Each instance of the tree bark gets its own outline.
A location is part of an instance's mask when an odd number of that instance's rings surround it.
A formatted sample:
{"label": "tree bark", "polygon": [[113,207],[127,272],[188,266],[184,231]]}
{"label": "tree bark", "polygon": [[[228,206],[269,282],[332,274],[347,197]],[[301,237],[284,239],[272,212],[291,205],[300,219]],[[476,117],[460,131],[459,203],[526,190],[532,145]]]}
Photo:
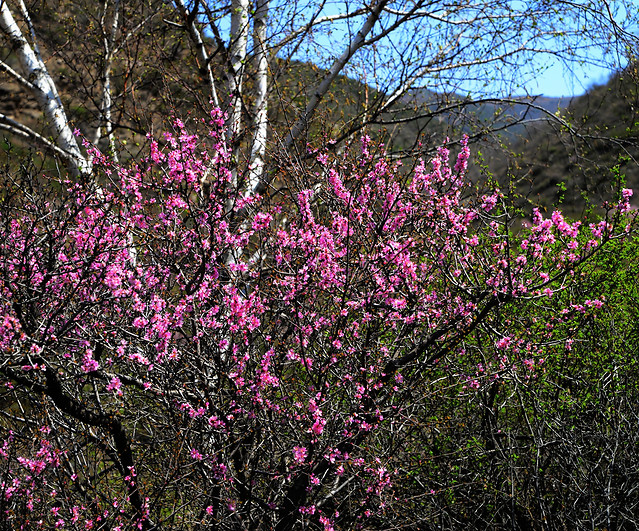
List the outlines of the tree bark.
{"label": "tree bark", "polygon": [[[81,152],[69,123],[54,82],[37,50],[35,51],[24,36],[12,14],[6,1],[2,1],[0,7],[0,27],[9,39],[13,50],[16,54],[30,84],[30,89],[48,120],[53,131],[55,144],[66,154],[66,161],[70,171],[76,175],[90,173],[91,165]],[[29,25],[28,14],[22,3],[23,14]]]}

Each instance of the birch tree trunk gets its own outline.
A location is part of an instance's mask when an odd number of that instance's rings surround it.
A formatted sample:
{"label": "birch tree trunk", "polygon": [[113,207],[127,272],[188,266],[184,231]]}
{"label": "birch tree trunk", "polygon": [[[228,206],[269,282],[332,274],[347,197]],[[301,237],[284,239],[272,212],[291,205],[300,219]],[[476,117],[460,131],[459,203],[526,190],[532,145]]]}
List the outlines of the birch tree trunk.
{"label": "birch tree trunk", "polygon": [[[81,152],[68,120],[57,91],[56,86],[47,69],[38,50],[35,41],[33,48],[24,36],[10,10],[7,2],[3,0],[0,4],[0,27],[6,34],[26,76],[27,85],[24,78],[18,78],[18,81],[31,91],[45,115],[52,130],[55,144],[65,155],[69,170],[76,175],[89,173],[91,169],[91,164]],[[31,26],[30,20],[26,8],[21,0],[21,10],[26,23]]]}
{"label": "birch tree trunk", "polygon": [[267,114],[268,68],[268,59],[266,47],[266,21],[268,14],[269,0],[257,0],[254,18],[253,42],[256,67],[255,96],[253,115],[253,136],[250,159],[249,180],[246,191],[247,195],[257,187],[264,171],[268,121]]}
{"label": "birch tree trunk", "polygon": [[226,100],[227,104],[229,138],[233,139],[240,134],[241,122],[243,74],[246,58],[249,29],[249,0],[232,0],[231,9],[231,20],[229,54],[230,64],[226,74],[227,88]]}
{"label": "birch tree trunk", "polygon": [[194,7],[190,13],[188,10],[184,0],[176,0],[176,6],[183,20],[189,35],[189,37],[196,48],[200,63],[200,70],[205,74],[211,89],[211,102],[215,107],[219,107],[220,103],[217,91],[214,73],[211,67],[211,58],[208,53],[201,34],[197,27],[195,22],[197,15],[197,11]]}
{"label": "birch tree trunk", "polygon": [[120,0],[115,0],[113,7],[113,17],[110,27],[107,31],[106,22],[106,17],[108,9],[109,0],[105,0],[103,7],[103,12],[101,20],[101,26],[103,34],[104,65],[102,79],[102,99],[100,120],[101,124],[96,128],[93,143],[97,145],[101,135],[102,125],[104,128],[104,134],[108,138],[110,153],[116,162],[118,161],[118,156],[115,144],[115,137],[113,132],[112,113],[113,100],[112,93],[112,65],[114,56],[115,40],[118,29],[119,21]]}

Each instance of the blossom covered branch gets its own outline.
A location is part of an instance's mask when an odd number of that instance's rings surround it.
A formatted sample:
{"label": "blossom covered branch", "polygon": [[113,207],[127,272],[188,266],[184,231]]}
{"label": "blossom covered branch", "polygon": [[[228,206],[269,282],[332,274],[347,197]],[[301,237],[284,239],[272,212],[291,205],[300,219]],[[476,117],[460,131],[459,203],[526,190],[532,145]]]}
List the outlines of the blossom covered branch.
{"label": "blossom covered branch", "polygon": [[[162,149],[152,140],[149,155],[133,165],[117,164],[95,150],[92,154],[99,184],[25,175],[5,176],[0,223],[0,343],[6,412],[0,458],[4,473],[0,489],[2,512],[14,527],[112,528],[215,525],[219,528],[342,529],[383,525],[401,504],[402,454],[412,452],[405,425],[414,420],[424,382],[446,380],[455,393],[478,393],[501,381],[533,378],[543,366],[546,346],[567,338],[544,309],[547,302],[561,300],[561,319],[597,313],[606,301],[581,298],[582,268],[601,249],[630,232],[628,189],[599,223],[568,222],[558,211],[547,218],[536,210],[528,227],[514,235],[505,198],[499,190],[476,194],[465,177],[470,154],[466,139],[451,168],[449,151],[442,147],[434,159],[405,170],[364,136],[358,156],[335,156],[311,150],[313,164],[271,197],[244,195],[234,181],[221,113],[215,109],[209,122],[211,150],[178,121]],[[502,319],[505,310],[521,312],[517,322]]]}

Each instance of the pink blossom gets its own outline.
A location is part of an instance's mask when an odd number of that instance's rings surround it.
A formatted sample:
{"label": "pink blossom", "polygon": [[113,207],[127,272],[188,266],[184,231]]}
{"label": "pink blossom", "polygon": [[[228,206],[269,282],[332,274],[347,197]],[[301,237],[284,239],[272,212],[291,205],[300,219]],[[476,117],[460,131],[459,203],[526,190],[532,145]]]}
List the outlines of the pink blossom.
{"label": "pink blossom", "polygon": [[304,447],[295,446],[293,449],[293,457],[296,463],[300,464],[304,463],[306,459],[308,454],[308,450]]}
{"label": "pink blossom", "polygon": [[122,390],[121,389],[121,382],[119,378],[117,377],[112,377],[108,385],[107,386],[107,390],[110,391],[115,391],[118,396],[122,396],[123,394]]}
{"label": "pink blossom", "polygon": [[326,424],[326,420],[321,417],[318,416],[310,430],[310,431],[316,435],[321,435]]}
{"label": "pink blossom", "polygon": [[497,348],[502,350],[508,348],[512,340],[509,336],[505,336],[496,342],[496,346]]}
{"label": "pink blossom", "polygon": [[[137,422],[179,435],[173,464],[215,486],[185,503],[203,501],[204,513],[217,516],[216,505],[237,513],[228,525],[245,524],[249,504],[229,500],[243,489],[280,489],[263,497],[267,509],[275,510],[290,488],[307,481],[297,523],[332,530],[339,515],[318,502],[334,489],[336,508],[346,499],[361,514],[375,503],[402,505],[391,490],[393,455],[380,454],[387,433],[403,437],[403,427],[414,421],[409,398],[423,399],[421,375],[433,375],[448,394],[463,386],[465,395],[518,375],[533,381],[545,351],[571,350],[574,318],[584,320],[602,308],[604,299],[584,300],[581,261],[610,238],[623,238],[617,220],[632,192],[624,189],[617,212],[587,227],[589,242],[581,236],[585,226],[567,221],[559,210],[546,217],[535,209],[532,226],[509,233],[509,206],[498,189],[476,195],[465,176],[470,156],[466,137],[452,169],[447,148],[440,148],[431,161],[418,161],[414,170],[402,167],[365,136],[359,156],[309,148],[309,157],[281,170],[296,173],[281,194],[250,195],[241,188],[248,178],[224,139],[228,134],[224,113],[217,109],[202,123],[213,128],[204,143],[178,120],[162,147],[149,135],[149,155],[124,166],[93,150],[101,194],[82,182],[54,182],[55,200],[33,201],[28,193],[21,194],[19,213],[0,224],[0,292],[10,304],[0,305],[0,348],[18,375],[39,390],[58,380],[72,400],[101,419],[117,418],[134,438]],[[19,446],[7,439],[1,446],[5,501],[41,511],[53,526],[62,514],[89,527],[143,526],[144,519],[161,510],[161,499],[135,507],[131,489],[138,483],[132,470],[119,481],[113,468],[84,503],[91,508],[55,504],[77,479],[74,465],[64,451],[96,451],[90,437],[79,447],[72,446],[67,431],[31,430],[26,422]],[[143,445],[132,449],[147,475],[152,474]],[[137,493],[144,497],[154,478],[141,477]],[[508,311],[512,308],[534,308],[534,315]],[[91,434],[115,426],[103,421]],[[139,510],[143,516],[135,523],[126,519]],[[538,299],[560,289],[551,302]]]}
{"label": "pink blossom", "polygon": [[99,363],[93,359],[93,353],[91,350],[87,350],[83,358],[82,370],[86,373],[97,371],[99,367]]}
{"label": "pink blossom", "polygon": [[253,230],[261,230],[267,228],[273,219],[272,215],[265,213],[258,213],[254,217],[252,225]]}
{"label": "pink blossom", "polygon": [[331,520],[327,517],[321,514],[319,518],[320,522],[324,525],[324,531],[334,531],[335,529]]}

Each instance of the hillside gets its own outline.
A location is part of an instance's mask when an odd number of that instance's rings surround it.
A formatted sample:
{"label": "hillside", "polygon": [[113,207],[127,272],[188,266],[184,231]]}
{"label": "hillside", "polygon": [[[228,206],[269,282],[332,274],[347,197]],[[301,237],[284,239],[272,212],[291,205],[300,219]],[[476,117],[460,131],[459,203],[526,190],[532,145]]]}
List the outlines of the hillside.
{"label": "hillside", "polygon": [[592,87],[587,93],[572,100],[559,116],[562,121],[546,119],[527,125],[521,137],[509,145],[514,157],[507,161],[496,158],[491,159],[491,168],[496,175],[511,175],[517,182],[517,190],[533,202],[546,205],[562,203],[565,211],[578,215],[589,202],[596,203],[611,199],[616,189],[625,182],[626,187],[639,191],[639,78],[636,64],[612,77],[606,84]]}

